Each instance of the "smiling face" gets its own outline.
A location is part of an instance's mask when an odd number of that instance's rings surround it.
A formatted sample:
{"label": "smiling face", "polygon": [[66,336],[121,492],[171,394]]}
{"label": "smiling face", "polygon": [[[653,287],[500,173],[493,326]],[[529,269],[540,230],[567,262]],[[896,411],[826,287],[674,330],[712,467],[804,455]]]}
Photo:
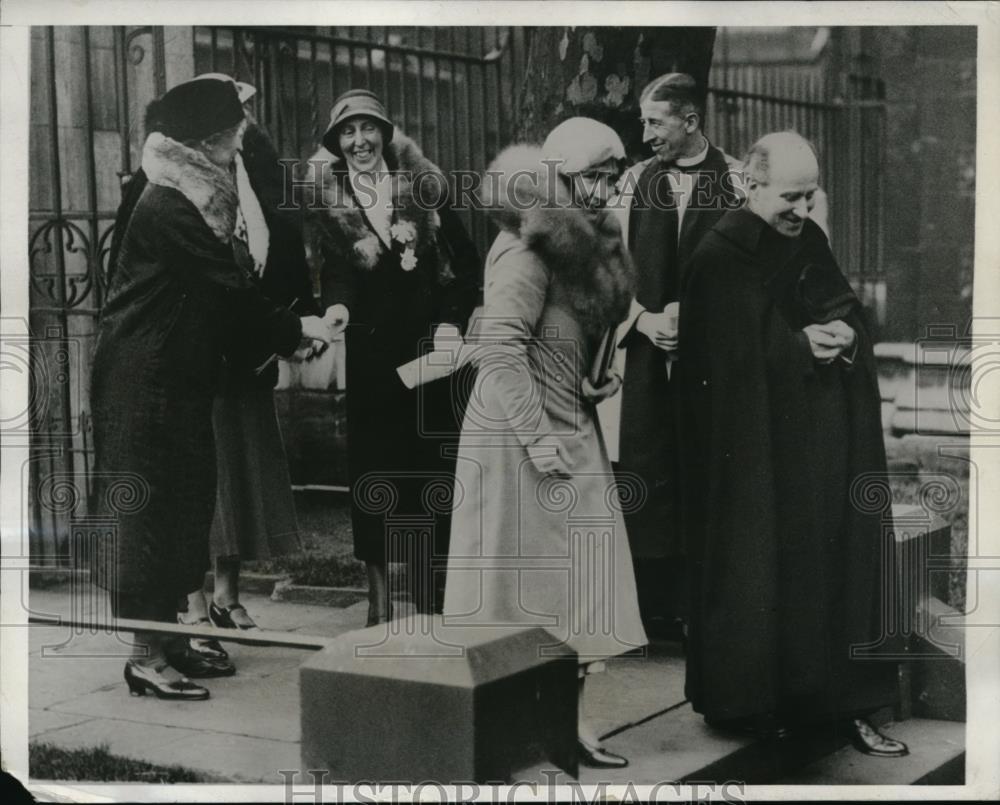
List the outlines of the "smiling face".
{"label": "smiling face", "polygon": [[338,132],[338,142],[345,159],[352,170],[359,172],[375,170],[381,163],[383,148],[383,134],[381,128],[371,117],[355,117],[347,120],[340,125]]}
{"label": "smiling face", "polygon": [[698,127],[698,114],[677,115],[669,101],[643,101],[640,108],[641,120],[643,124],[643,142],[649,144],[657,158],[665,162],[696,155],[701,147],[702,140]]}
{"label": "smiling face", "polygon": [[615,192],[615,184],[621,174],[616,160],[612,158],[599,165],[590,167],[580,173],[572,174],[571,178],[574,184],[575,196],[583,206],[594,208],[604,207]]}
{"label": "smiling face", "polygon": [[804,224],[815,204],[815,194],[818,187],[818,166],[815,156],[808,147],[802,146],[772,151],[769,160],[769,166],[766,179],[762,180],[750,176],[747,183],[747,206],[780,234],[789,237],[797,237],[802,231]]}

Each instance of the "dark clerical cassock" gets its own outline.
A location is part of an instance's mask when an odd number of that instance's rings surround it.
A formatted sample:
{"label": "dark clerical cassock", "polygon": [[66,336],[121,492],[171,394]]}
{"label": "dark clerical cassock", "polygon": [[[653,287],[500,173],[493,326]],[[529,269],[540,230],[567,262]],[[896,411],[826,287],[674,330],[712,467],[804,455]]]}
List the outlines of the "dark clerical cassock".
{"label": "dark clerical cassock", "polygon": [[[697,712],[718,720],[770,714],[789,724],[866,713],[896,700],[896,665],[883,655],[890,647],[882,638],[884,584],[891,577],[893,540],[888,509],[872,511],[870,483],[884,487],[886,466],[873,352],[856,297],[837,266],[824,233],[809,220],[798,238],[785,238],[748,209],[728,212],[703,239],[692,259],[681,308],[680,341],[683,345],[684,457],[688,486],[684,509],[692,589],[686,692]],[[814,360],[803,327],[843,319],[857,334],[855,355],[822,365]]]}
{"label": "dark clerical cassock", "polygon": [[[641,504],[626,511],[626,521],[631,549],[636,561],[644,617],[648,614],[681,615],[684,607],[684,546],[680,526],[681,471],[678,440],[683,425],[677,406],[679,375],[685,361],[683,343],[669,376],[666,367],[667,355],[632,325],[620,343],[625,347],[625,382],[622,389],[619,470],[639,480],[644,490]],[[628,245],[636,266],[636,301],[646,309],[657,314],[669,303],[678,301],[685,278],[685,266],[699,242],[724,213],[738,203],[725,154],[709,144],[700,162],[680,168],[669,166],[654,157],[637,176],[628,221]],[[668,175],[673,170],[691,175],[691,193],[681,214]]]}

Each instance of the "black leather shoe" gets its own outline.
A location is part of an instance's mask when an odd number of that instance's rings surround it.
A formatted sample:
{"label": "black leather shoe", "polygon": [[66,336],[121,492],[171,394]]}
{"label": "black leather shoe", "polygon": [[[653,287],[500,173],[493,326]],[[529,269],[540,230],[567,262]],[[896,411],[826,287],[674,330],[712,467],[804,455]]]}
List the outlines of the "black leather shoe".
{"label": "black leather shoe", "polygon": [[128,661],[125,666],[124,677],[131,695],[136,696],[144,696],[146,692],[151,692],[160,699],[196,701],[204,700],[209,698],[209,691],[185,678],[175,681],[169,681],[156,670],[150,667],[138,665],[132,661]]}
{"label": "black leather shoe", "polygon": [[[227,660],[229,657],[228,652],[224,649],[219,641],[212,638],[199,638],[193,637],[188,640],[188,645],[189,649],[207,660]],[[191,623],[182,620],[180,615],[178,615],[178,622],[182,625],[211,626],[211,621],[206,617]]]}
{"label": "black leather shoe", "polygon": [[881,757],[902,757],[909,754],[908,748],[905,743],[888,737],[877,730],[866,718],[856,718],[851,721],[851,743],[859,751],[870,756]]}
{"label": "black leather shoe", "polygon": [[624,757],[611,752],[599,746],[593,746],[578,738],[578,760],[581,765],[592,768],[623,768],[629,766],[629,761]]}
{"label": "black leather shoe", "polygon": [[167,660],[171,666],[187,677],[196,678],[211,678],[232,676],[236,671],[235,666],[229,660],[209,660],[187,648],[181,651],[167,653]]}
{"label": "black leather shoe", "polygon": [[[219,628],[229,628],[247,630],[260,628],[252,620],[246,612],[246,608],[239,604],[231,607],[221,607],[217,605],[212,601],[209,606],[209,616],[212,622]],[[238,610],[242,610],[243,614],[239,622],[234,621],[232,613]]]}

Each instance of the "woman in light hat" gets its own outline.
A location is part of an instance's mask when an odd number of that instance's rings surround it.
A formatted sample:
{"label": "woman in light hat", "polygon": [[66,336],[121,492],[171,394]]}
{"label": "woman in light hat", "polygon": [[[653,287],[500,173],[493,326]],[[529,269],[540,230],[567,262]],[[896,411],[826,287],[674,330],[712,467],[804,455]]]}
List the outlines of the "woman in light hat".
{"label": "woman in light hat", "polygon": [[[229,81],[192,80],[171,88],[149,111],[157,129],[144,143],[142,166],[147,182],[115,220],[122,233],[99,326],[92,371],[91,398],[100,513],[116,524],[101,542],[94,566],[96,582],[109,591],[116,617],[175,622],[178,598],[201,586],[209,561],[208,540],[216,494],[212,407],[223,357],[238,344],[240,353],[291,355],[299,347],[331,339],[327,326],[319,317],[301,317],[265,298],[238,262],[233,247],[239,199],[231,166],[244,132],[244,115],[235,86]],[[137,631],[134,657],[125,666],[125,682],[135,696],[149,692],[164,699],[195,700],[208,698],[208,691],[182,675],[217,676],[233,672],[195,656],[183,641]]]}
{"label": "woman in light hat", "polygon": [[577,652],[580,665],[579,761],[591,767],[622,767],[628,761],[602,748],[583,711],[583,679],[604,660],[645,645],[619,491],[596,418],[595,402],[618,389],[616,378],[603,381],[603,362],[598,357],[607,334],[627,313],[633,288],[633,271],[616,222],[605,207],[624,159],[624,149],[614,130],[589,118],[572,118],[552,131],[542,148],[514,145],[492,163],[484,181],[483,201],[502,228],[486,259],[484,313],[472,339],[478,376],[462,427],[445,604],[445,625],[543,625]]}
{"label": "woman in light hat", "polygon": [[327,319],[346,329],[348,475],[352,491],[352,525],[355,556],[366,563],[369,583],[369,626],[392,617],[386,573],[389,561],[408,561],[408,581],[418,611],[439,611],[443,572],[432,567],[434,556],[446,558],[454,459],[446,449],[455,443],[464,404],[461,394],[464,374],[407,388],[396,369],[430,350],[433,339],[456,342],[479,298],[480,259],[457,214],[449,207],[448,184],[442,171],[422,154],[416,143],[395,128],[378,96],[364,89],[347,91],[335,101],[321,151],[309,161],[325,166],[316,178],[321,208],[314,216],[322,256],[321,285]]}

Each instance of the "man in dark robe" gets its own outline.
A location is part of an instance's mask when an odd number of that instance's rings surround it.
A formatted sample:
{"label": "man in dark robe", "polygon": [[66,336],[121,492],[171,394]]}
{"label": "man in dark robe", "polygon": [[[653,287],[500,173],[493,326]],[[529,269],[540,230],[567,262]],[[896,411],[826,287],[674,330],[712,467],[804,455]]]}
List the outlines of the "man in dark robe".
{"label": "man in dark robe", "polygon": [[[637,272],[637,291],[629,318],[619,329],[619,346],[624,348],[624,383],[621,401],[612,400],[602,406],[602,421],[612,443],[619,444],[618,466],[625,484],[641,486],[636,505],[624,513],[634,559],[643,618],[650,633],[669,636],[683,613],[686,600],[683,540],[678,519],[680,492],[678,386],[682,363],[677,361],[677,303],[684,280],[684,265],[704,235],[726,210],[738,204],[727,158],[702,134],[703,94],[689,74],[671,73],[653,80],[639,96],[645,141],[653,149],[654,157],[632,169],[622,180],[622,196],[616,203]],[[620,424],[606,413],[620,405]]]}
{"label": "man in dark robe", "polygon": [[722,217],[695,250],[682,303],[684,450],[686,481],[685,516],[692,590],[686,688],[693,705],[710,723],[775,731],[811,723],[836,725],[864,752],[882,756],[906,755],[906,746],[875,731],[867,716],[897,700],[896,664],[885,656],[883,592],[891,578],[893,538],[888,508],[873,511],[865,484],[885,484],[886,467],[873,353],[858,301],[836,264],[823,231],[808,218],[817,188],[818,166],[812,147],[796,133],[784,132],[765,136],[750,150],[746,179],[747,205]]}

